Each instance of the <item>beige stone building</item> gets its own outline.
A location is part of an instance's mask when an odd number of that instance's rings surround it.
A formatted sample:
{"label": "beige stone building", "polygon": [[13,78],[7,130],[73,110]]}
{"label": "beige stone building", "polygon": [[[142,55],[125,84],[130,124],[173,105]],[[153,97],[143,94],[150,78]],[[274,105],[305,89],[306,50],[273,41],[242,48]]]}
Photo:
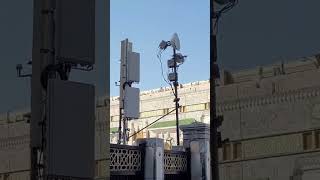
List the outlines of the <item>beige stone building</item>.
{"label": "beige stone building", "polygon": [[[224,115],[224,121],[221,129],[223,138],[229,138],[230,142],[226,144],[219,150],[220,156],[220,175],[222,180],[318,180],[320,176],[320,71],[320,61],[318,57],[308,57],[286,63],[282,63],[235,72],[222,71],[217,92],[218,114]],[[28,112],[21,112],[5,114],[0,118],[0,180],[21,180],[28,179],[29,167],[29,125],[27,121]],[[118,97],[110,97],[110,125],[105,117],[108,110],[105,98],[97,101],[96,128],[96,177],[108,177],[107,166],[108,133],[112,143],[116,143],[119,116],[118,111]],[[179,85],[180,103],[180,124],[190,124],[193,120],[209,123],[209,106],[210,98],[208,81],[202,81]],[[173,109],[174,105],[171,89],[167,88],[141,92],[140,118],[129,122],[130,133],[137,131]],[[172,113],[143,131],[138,137],[160,137],[175,144],[175,115]],[[130,143],[134,143],[134,140],[130,139]]]}
{"label": "beige stone building", "polygon": [[220,152],[220,172],[222,180],[256,180],[260,179],[269,180],[315,180],[320,178],[320,78],[320,59],[318,55],[314,57],[302,58],[297,61],[289,63],[282,63],[267,67],[261,67],[247,71],[240,72],[230,75],[225,78],[224,85],[219,87],[218,114],[223,114],[225,119],[222,128],[222,136],[230,138],[231,142],[224,145]]}
{"label": "beige stone building", "polygon": [[[179,119],[180,125],[189,124],[195,121],[209,122],[209,104],[210,100],[209,85],[209,81],[200,81],[187,84],[181,84],[178,88],[181,108],[179,110]],[[140,118],[130,121],[128,126],[130,129],[130,134],[134,133],[171,111],[175,109],[175,103],[173,102],[174,96],[170,87],[141,92],[140,97]],[[140,134],[140,137],[158,137],[167,140],[173,138],[172,143],[176,145],[175,111],[174,111],[149,127]],[[119,104],[118,97],[112,97],[110,104],[110,111],[111,143],[116,143],[118,135],[116,132],[118,130],[119,122]],[[128,142],[132,145],[132,137]]]}
{"label": "beige stone building", "polygon": [[[0,116],[0,180],[30,180],[30,128],[29,119],[30,115],[29,110],[24,110],[22,111],[10,111]],[[106,114],[109,110],[106,105],[105,98],[101,98],[96,100],[96,112],[95,135],[95,156],[96,164],[95,171],[96,179],[104,179],[110,176],[107,166],[108,162],[108,157],[109,143],[107,143],[109,140],[109,124],[106,119]]]}
{"label": "beige stone building", "polygon": [[[224,115],[224,121],[221,129],[223,138],[230,138],[230,143],[224,144],[220,151],[220,175],[222,180],[296,180],[313,180],[320,179],[320,61],[319,56],[303,58],[287,63],[280,63],[269,66],[255,68],[232,73],[222,70],[217,93],[217,113]],[[209,123],[209,81],[203,81],[181,85],[179,89],[180,100],[180,124],[188,124],[194,120]],[[141,93],[141,110],[140,119],[132,120],[129,124],[132,133],[142,128],[174,108],[173,97],[169,88],[163,88]],[[146,130],[140,136],[159,137],[165,139],[172,138],[175,145],[175,118],[174,113],[159,121]],[[111,101],[111,143],[116,142],[116,132],[118,125],[118,100],[115,96]]]}

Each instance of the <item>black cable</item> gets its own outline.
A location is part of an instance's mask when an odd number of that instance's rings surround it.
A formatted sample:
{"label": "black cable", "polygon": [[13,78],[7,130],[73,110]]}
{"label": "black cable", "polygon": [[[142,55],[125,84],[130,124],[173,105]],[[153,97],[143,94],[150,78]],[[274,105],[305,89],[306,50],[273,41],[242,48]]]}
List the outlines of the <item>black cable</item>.
{"label": "black cable", "polygon": [[143,128],[132,135],[128,137],[128,139],[134,136],[139,133],[143,130],[155,123],[163,118],[171,113],[177,109],[174,109],[172,110],[166,114],[162,116],[148,125]]}
{"label": "black cable", "polygon": [[45,69],[41,72],[41,81],[40,79],[43,88],[46,90],[47,88],[49,76],[50,73],[57,72],[61,80],[68,80],[68,73],[69,67],[67,65],[63,64],[55,64],[57,65],[49,64],[51,65],[47,65]]}
{"label": "black cable", "polygon": [[160,49],[157,55],[157,57],[159,60],[161,67],[161,71],[163,79],[166,83],[170,85],[173,95],[175,95],[172,85],[164,76],[163,65],[162,64],[161,55],[164,50],[162,50]]}
{"label": "black cable", "polygon": [[161,66],[161,70],[162,76],[164,81],[169,84],[169,83],[164,76],[163,67],[161,56],[161,55],[163,51],[164,50],[159,50],[159,51],[157,55],[157,59],[158,57]]}
{"label": "black cable", "polygon": [[[43,165],[43,161],[41,164],[41,161],[45,160],[43,159],[44,147],[45,140],[44,136],[45,132],[45,125],[44,123],[46,119],[45,116],[46,116],[45,114],[41,123],[40,121],[41,125],[41,144],[39,157],[37,166],[38,176],[39,178],[43,176],[43,168],[42,166],[38,167],[40,166],[38,165]],[[45,110],[46,112],[45,108],[45,104],[44,107],[44,114],[46,113]]]}
{"label": "black cable", "polygon": [[235,7],[239,2],[239,0],[233,0],[228,3],[222,8],[219,11],[215,12],[214,13],[214,18],[216,19],[214,24],[214,28],[216,32],[217,35],[218,31],[218,27],[219,21],[222,15],[222,14],[226,13]]}

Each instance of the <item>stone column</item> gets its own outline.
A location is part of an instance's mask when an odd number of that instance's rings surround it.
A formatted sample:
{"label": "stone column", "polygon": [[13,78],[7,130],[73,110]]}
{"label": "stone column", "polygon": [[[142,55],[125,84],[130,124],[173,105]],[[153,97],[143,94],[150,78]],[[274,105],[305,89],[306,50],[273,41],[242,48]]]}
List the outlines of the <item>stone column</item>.
{"label": "stone column", "polygon": [[198,141],[194,141],[190,142],[190,154],[191,152],[190,161],[191,162],[193,163],[190,163],[191,173],[191,179],[194,180],[201,180],[202,178],[202,167],[200,153],[200,146]]}
{"label": "stone column", "polygon": [[164,180],[164,160],[163,162],[164,154],[164,144],[163,139],[157,138],[150,138],[146,139],[138,139],[137,141],[137,145],[145,147],[144,168],[144,179],[147,180]]}
{"label": "stone column", "polygon": [[191,179],[194,180],[209,180],[211,179],[210,166],[210,148],[209,150],[210,144],[209,133],[210,128],[208,124],[203,123],[199,122],[194,122],[193,124],[180,126],[180,128],[183,132],[183,146],[190,151],[191,155],[191,158],[189,163],[191,163]]}
{"label": "stone column", "polygon": [[106,114],[108,113],[107,107],[103,105],[96,107],[96,113],[97,111],[95,126],[95,159],[97,164],[95,168],[99,169],[97,170],[98,174],[96,174],[96,178],[109,178],[110,176],[110,171],[109,167],[110,161],[110,151],[109,153],[110,146],[110,142],[109,144],[110,138],[110,122],[109,124],[106,118]]}

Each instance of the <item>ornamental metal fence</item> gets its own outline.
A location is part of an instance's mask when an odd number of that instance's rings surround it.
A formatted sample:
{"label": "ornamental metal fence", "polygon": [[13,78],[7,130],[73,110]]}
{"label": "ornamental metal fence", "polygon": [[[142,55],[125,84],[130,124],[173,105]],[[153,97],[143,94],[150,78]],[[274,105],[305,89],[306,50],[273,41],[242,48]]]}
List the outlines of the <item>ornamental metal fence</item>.
{"label": "ornamental metal fence", "polygon": [[143,179],[144,177],[144,170],[143,166],[144,158],[144,148],[140,146],[133,146],[123,145],[111,144],[110,147],[110,170],[111,180],[122,180],[139,179]]}

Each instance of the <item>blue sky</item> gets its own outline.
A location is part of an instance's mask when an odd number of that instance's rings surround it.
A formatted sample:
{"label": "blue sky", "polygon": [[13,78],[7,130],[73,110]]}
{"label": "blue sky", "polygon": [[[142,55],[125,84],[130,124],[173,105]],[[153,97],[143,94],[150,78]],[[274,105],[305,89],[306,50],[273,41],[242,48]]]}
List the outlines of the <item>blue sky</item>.
{"label": "blue sky", "polygon": [[[161,74],[160,64],[157,56],[158,46],[161,40],[169,40],[174,32],[178,33],[181,43],[181,53],[188,56],[186,62],[179,69],[179,83],[185,83],[200,80],[205,80],[209,79],[209,57],[210,59],[209,48],[210,44],[209,37],[210,28],[209,11],[209,0],[196,1],[176,0],[163,0],[159,1],[141,0],[111,0],[111,13],[110,51],[111,55],[110,62],[110,92],[111,96],[118,95],[118,87],[113,83],[119,80],[119,76],[120,42],[126,38],[133,43],[133,51],[140,53],[140,67],[141,71],[140,82],[136,87],[144,90],[168,86],[164,81]],[[167,71],[166,62],[172,53],[172,49],[168,49],[163,54],[162,58],[164,71]]]}
{"label": "blue sky", "polygon": [[[206,80],[209,76],[209,0],[111,0],[111,16],[110,43],[111,49],[110,87],[111,95],[118,95],[118,89],[113,83],[119,79],[119,65],[117,61],[120,57],[120,41],[127,38],[134,43],[134,50],[141,53],[141,83],[137,86],[143,90],[162,87],[166,85],[161,76],[160,65],[156,57],[157,46],[161,40],[169,40],[175,31],[179,34],[182,46],[182,52],[189,56],[186,63],[180,67],[180,82],[182,83],[199,80]],[[316,0],[303,1],[299,0],[270,0],[266,1],[246,0],[240,2],[234,9],[223,16],[219,24],[218,45],[218,62],[222,69],[235,70],[253,68],[259,65],[266,65],[283,60],[290,61],[302,56],[311,56],[320,52],[320,26],[318,22],[320,1]],[[0,82],[2,84],[0,96],[0,113],[10,110],[22,109],[30,106],[30,78],[17,78],[15,67],[19,63],[24,64],[32,56],[32,0],[11,0],[9,1],[0,1],[0,20],[2,24],[0,31],[0,59],[2,60]],[[104,33],[109,31],[98,27],[97,36],[99,40],[95,69],[92,73],[86,72],[73,71],[72,75],[82,82],[95,82],[98,97],[105,94],[109,70],[106,65],[108,59],[104,58],[105,54],[103,50],[107,42],[103,42]],[[98,23],[103,24],[104,8],[101,1],[97,1]],[[166,52],[163,61],[167,60],[171,52]]]}

